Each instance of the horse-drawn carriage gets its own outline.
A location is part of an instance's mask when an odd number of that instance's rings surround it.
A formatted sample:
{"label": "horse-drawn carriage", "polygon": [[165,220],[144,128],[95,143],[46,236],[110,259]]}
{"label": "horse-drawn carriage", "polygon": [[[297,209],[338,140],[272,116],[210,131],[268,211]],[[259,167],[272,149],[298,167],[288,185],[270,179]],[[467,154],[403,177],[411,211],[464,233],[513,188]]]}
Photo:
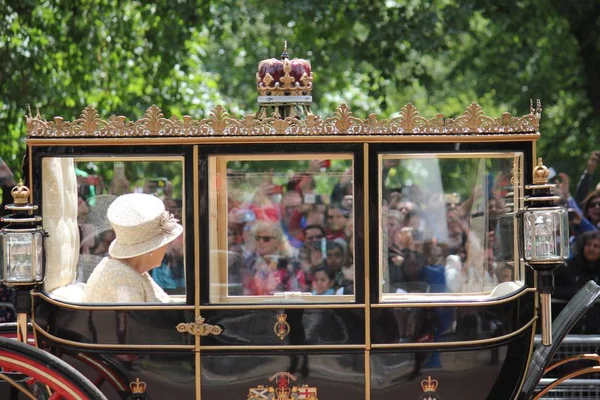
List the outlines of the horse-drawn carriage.
{"label": "horse-drawn carriage", "polygon": [[[76,120],[45,119],[38,113],[27,117],[26,185],[15,188],[15,203],[2,235],[2,280],[17,289],[18,337],[29,345],[5,338],[0,349],[1,398],[88,399],[315,399],[530,399],[556,345],[598,293],[591,283],[555,325],[555,343],[533,353],[534,336],[539,320],[537,290],[541,292],[545,344],[551,344],[547,311],[553,269],[568,255],[566,219],[546,181],[547,170],[535,161],[541,108],[538,102],[526,116],[487,117],[474,102],[457,118],[423,117],[410,103],[391,119],[357,118],[342,104],[330,118],[320,118],[310,111],[312,76],[309,62],[284,57],[263,61],[257,72],[260,111],[237,120],[220,107],[200,121],[188,116],[168,118],[154,105],[136,122],[117,115],[104,119],[90,106]],[[85,302],[86,284],[116,235],[105,213],[116,197],[133,191],[154,194],[183,225],[184,234],[171,244],[161,265],[148,273],[170,298],[165,302],[138,302],[119,279],[103,283],[118,292],[119,302]]]}

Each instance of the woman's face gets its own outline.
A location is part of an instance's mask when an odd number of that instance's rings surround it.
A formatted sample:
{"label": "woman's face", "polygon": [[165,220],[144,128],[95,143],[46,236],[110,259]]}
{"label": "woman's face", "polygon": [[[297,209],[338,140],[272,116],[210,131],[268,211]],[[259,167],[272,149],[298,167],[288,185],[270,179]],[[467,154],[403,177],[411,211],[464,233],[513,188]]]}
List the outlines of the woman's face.
{"label": "woman's face", "polygon": [[591,199],[590,200],[586,210],[586,215],[587,217],[592,223],[597,224],[600,222],[600,197],[596,197]]}
{"label": "woman's face", "polygon": [[149,253],[149,259],[148,261],[151,266],[151,268],[159,267],[162,263],[164,257],[166,253],[168,246],[169,245],[166,245],[153,251]]}
{"label": "woman's face", "polygon": [[585,259],[590,262],[596,262],[600,260],[600,238],[592,238],[587,241],[584,246],[583,253]]}
{"label": "woman's face", "polygon": [[261,256],[270,255],[274,255],[278,253],[279,241],[273,231],[263,229],[256,232],[255,238],[255,244],[257,253]]}

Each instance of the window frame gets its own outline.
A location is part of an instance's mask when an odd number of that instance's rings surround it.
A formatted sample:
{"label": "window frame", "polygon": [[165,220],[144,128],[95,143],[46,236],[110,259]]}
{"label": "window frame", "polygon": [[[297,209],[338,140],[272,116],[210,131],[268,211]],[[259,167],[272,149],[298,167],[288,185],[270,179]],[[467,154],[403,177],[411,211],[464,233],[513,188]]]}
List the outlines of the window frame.
{"label": "window frame", "polygon": [[[515,275],[512,282],[519,286],[510,293],[511,296],[526,288],[526,272],[525,265],[520,258],[518,252],[518,221],[515,215],[523,206],[525,161],[527,156],[525,149],[509,149],[501,151],[488,151],[484,150],[472,151],[465,150],[452,152],[441,150],[426,150],[421,152],[417,150],[404,152],[386,151],[376,151],[377,195],[377,267],[377,280],[375,284],[378,302],[383,304],[423,302],[436,302],[445,303],[457,301],[476,301],[497,300],[504,295],[492,296],[494,289],[478,292],[454,293],[383,293],[383,258],[384,254],[383,225],[383,160],[431,159],[453,159],[468,158],[472,159],[493,158],[512,159],[518,175],[512,197],[515,217],[513,221],[513,250],[514,254],[513,261]],[[505,157],[511,153],[513,157]]]}
{"label": "window frame", "polygon": [[[359,147],[353,144],[344,144],[336,151],[332,151],[323,146],[316,146],[310,145],[287,145],[273,146],[265,145],[257,146],[253,152],[238,148],[234,150],[229,146],[220,147],[217,151],[206,151],[201,158],[201,170],[206,169],[206,184],[205,189],[208,193],[205,198],[207,213],[203,219],[206,223],[205,233],[208,238],[217,238],[219,245],[227,241],[227,191],[222,191],[219,196],[211,189],[217,186],[217,176],[226,176],[227,163],[231,161],[267,161],[288,160],[309,161],[313,159],[348,160],[352,162],[354,201],[352,213],[354,224],[354,253],[353,267],[355,276],[354,283],[354,295],[305,295],[291,292],[267,296],[230,296],[228,292],[228,277],[226,251],[221,246],[214,248],[206,240],[203,261],[208,266],[205,270],[201,294],[201,305],[214,306],[224,306],[236,304],[301,304],[306,306],[327,304],[346,305],[361,303],[364,296],[364,286],[359,274],[364,274],[364,262],[357,262],[357,248],[362,260],[362,247],[364,247],[362,235],[363,224],[361,220],[357,225],[356,215],[360,215],[358,209],[363,210],[362,170],[363,160],[362,146]],[[220,260],[216,262],[213,261],[212,251],[218,251]],[[219,282],[213,279],[214,274],[219,274]],[[215,211],[212,207],[215,203],[219,205],[219,209]],[[213,288],[215,284],[221,286],[215,293]],[[219,229],[214,229],[215,221]]]}

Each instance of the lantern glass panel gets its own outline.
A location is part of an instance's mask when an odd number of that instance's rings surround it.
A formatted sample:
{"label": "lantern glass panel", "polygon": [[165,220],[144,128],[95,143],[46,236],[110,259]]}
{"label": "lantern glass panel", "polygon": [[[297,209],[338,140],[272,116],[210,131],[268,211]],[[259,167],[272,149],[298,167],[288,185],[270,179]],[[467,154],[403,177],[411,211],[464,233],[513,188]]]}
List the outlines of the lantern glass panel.
{"label": "lantern glass panel", "polygon": [[38,231],[33,234],[34,246],[33,250],[35,253],[35,257],[33,263],[34,268],[33,270],[35,274],[34,279],[37,282],[42,282],[44,277],[43,272],[43,238],[44,236],[42,232]]}
{"label": "lantern glass panel", "polygon": [[5,245],[6,257],[6,275],[5,280],[10,283],[24,283],[34,280],[33,263],[36,256],[36,250],[34,247],[34,236],[30,233],[15,233],[11,232],[5,236],[6,246]]}
{"label": "lantern glass panel", "polygon": [[537,262],[560,260],[568,255],[568,235],[565,230],[568,229],[568,220],[566,220],[564,210],[557,208],[553,209],[529,210],[524,213],[524,258],[528,261],[539,261]]}
{"label": "lantern glass panel", "polygon": [[569,231],[568,210],[562,209],[560,215],[560,241],[562,249],[562,258],[566,260],[570,255],[569,236],[570,238]]}

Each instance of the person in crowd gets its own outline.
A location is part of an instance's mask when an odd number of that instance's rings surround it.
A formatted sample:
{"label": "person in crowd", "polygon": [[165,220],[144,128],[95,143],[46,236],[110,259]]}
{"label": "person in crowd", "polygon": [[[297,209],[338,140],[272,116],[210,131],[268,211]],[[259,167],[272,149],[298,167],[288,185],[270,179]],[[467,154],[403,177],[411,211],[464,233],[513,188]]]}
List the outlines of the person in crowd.
{"label": "person in crowd", "polygon": [[317,242],[318,243],[325,239],[326,235],[325,230],[321,225],[309,225],[304,228],[304,247],[309,246],[313,243]]}
{"label": "person in crowd", "polygon": [[350,217],[350,212],[346,209],[342,207],[339,203],[329,205],[326,211],[327,225],[326,231],[328,240],[333,240],[337,238],[345,238],[345,230],[346,224]]}
{"label": "person in crowd", "polygon": [[387,232],[388,238],[393,238],[398,230],[404,227],[405,215],[401,214],[401,212],[393,209],[389,209],[387,213]]}
{"label": "person in crowd", "polygon": [[[567,265],[556,270],[555,275],[555,279],[556,285],[553,296],[559,299],[570,300],[584,284],[591,280],[600,284],[600,231],[590,231],[582,234],[578,239],[576,243],[574,257],[567,261]],[[586,313],[578,325],[574,328],[573,333],[585,334],[596,333],[600,330],[600,314],[593,309],[590,312]]]}
{"label": "person in crowd", "polygon": [[325,217],[323,209],[322,211],[322,206],[316,205],[310,205],[302,217],[301,222],[301,226],[304,228],[311,225],[318,225],[322,227],[325,226]]}
{"label": "person in crowd", "polygon": [[353,195],[353,188],[352,184],[353,178],[353,168],[349,166],[344,172],[341,177],[339,181],[334,187],[331,196],[331,202],[343,204],[345,197]]}
{"label": "person in crowd", "polygon": [[292,250],[278,222],[257,221],[253,227],[255,243],[255,252],[245,261],[244,294],[249,295],[271,295],[277,292],[301,290],[305,283],[297,281],[296,268],[291,259]]}
{"label": "person in crowd", "polygon": [[423,255],[427,264],[423,269],[423,281],[429,285],[429,292],[441,293],[446,292],[445,272],[444,269],[445,267],[442,247],[438,244],[437,239],[433,238],[425,241],[423,248]]}
{"label": "person in crowd", "polygon": [[334,295],[335,293],[334,285],[335,281],[335,272],[331,270],[324,266],[321,266],[316,269],[314,273],[313,280],[313,288],[312,295]]}
{"label": "person in crowd", "polygon": [[[588,213],[593,217],[596,217],[596,209],[595,205],[588,210],[585,211],[580,209],[578,202],[571,196],[569,188],[570,180],[568,176],[564,173],[559,173],[560,180],[555,181],[558,183],[559,192],[564,202],[569,209],[572,210],[569,215],[570,224],[572,229],[570,230],[571,234],[570,242],[573,243],[578,235],[584,232],[598,230],[597,224],[595,224],[587,217]],[[584,198],[584,205],[588,205]],[[595,202],[600,202],[600,199],[596,199]]]}
{"label": "person in crowd", "polygon": [[347,288],[353,287],[353,282],[347,279],[343,269],[348,268],[347,257],[347,244],[343,238],[339,238],[332,241],[327,241],[327,247],[325,263],[328,269],[334,273],[335,289],[342,288],[342,287]]}
{"label": "person in crowd", "polygon": [[160,265],[167,251],[168,245],[182,234],[183,228],[173,216],[166,210],[162,201],[155,196],[141,193],[133,193],[120,196],[111,204],[107,211],[107,217],[114,230],[116,236],[108,248],[108,254],[93,271],[88,281],[83,294],[83,301],[87,303],[163,303],[170,302],[170,298],[154,281],[149,272]]}
{"label": "person in crowd", "polygon": [[600,162],[600,151],[593,151],[590,155],[587,164],[586,168],[581,177],[577,185],[575,193],[575,200],[578,205],[582,207],[584,201],[588,195],[592,188],[592,183],[593,175],[597,167]]}
{"label": "person in crowd", "polygon": [[98,241],[91,253],[97,256],[104,257],[109,256],[109,250],[110,246],[115,239],[115,234],[114,230],[110,229],[105,231],[101,233]]}
{"label": "person in crowd", "polygon": [[497,275],[498,284],[499,283],[510,282],[514,282],[513,273],[513,268],[511,267],[507,264],[503,263],[497,267],[495,271]]}
{"label": "person in crowd", "polygon": [[303,245],[302,236],[302,231],[300,226],[300,222],[302,217],[302,208],[303,204],[301,194],[293,190],[289,191],[284,192],[281,203],[281,223],[282,229],[291,245],[295,248],[299,248]]}
{"label": "person in crowd", "polygon": [[598,228],[600,225],[600,191],[594,190],[583,200],[582,207],[583,216],[595,227]]}
{"label": "person in crowd", "polygon": [[151,271],[151,275],[155,282],[164,290],[179,291],[185,287],[185,278],[183,248],[183,236],[178,236],[169,246],[166,254],[162,261],[161,265]]}

